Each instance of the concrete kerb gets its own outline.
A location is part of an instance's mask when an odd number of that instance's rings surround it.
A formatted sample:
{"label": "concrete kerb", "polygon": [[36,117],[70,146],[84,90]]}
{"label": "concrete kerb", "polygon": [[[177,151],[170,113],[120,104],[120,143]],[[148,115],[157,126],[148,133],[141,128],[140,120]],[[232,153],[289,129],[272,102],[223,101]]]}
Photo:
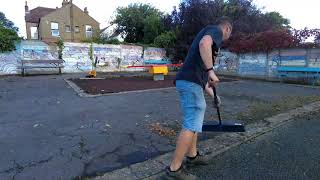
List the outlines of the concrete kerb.
{"label": "concrete kerb", "polygon": [[[100,94],[92,95],[85,92],[73,82],[67,79],[64,79],[65,82],[81,97],[88,98],[93,98],[103,96],[117,95],[133,93],[139,93],[148,92],[164,90],[171,90],[176,88],[174,87],[162,88],[148,89],[144,90],[128,91],[120,92],[116,93]],[[227,82],[220,82],[220,84],[225,83],[229,83]],[[239,80],[235,82],[241,82],[243,81]]]}
{"label": "concrete kerb", "polygon": [[[275,78],[256,77],[250,76],[240,76],[233,74],[229,74],[219,73],[218,71],[218,77],[219,75],[221,76],[233,79],[236,79],[240,81],[240,80],[253,81],[268,82],[282,84],[287,84],[280,81],[279,79]],[[294,83],[288,85],[299,87],[309,88],[316,89],[320,89],[320,86],[316,86],[300,84],[292,84]]]}
{"label": "concrete kerb", "polygon": [[176,87],[160,88],[153,89],[141,90],[131,91],[127,91],[116,93],[101,94],[93,95],[89,94],[85,92],[74,83],[71,81],[67,79],[64,79],[67,84],[81,97],[89,98],[93,98],[103,96],[118,95],[132,93],[137,93],[148,92],[153,91],[166,90],[174,89]]}
{"label": "concrete kerb", "polygon": [[[199,145],[200,149],[211,158],[223,153],[244,143],[254,139],[279,127],[289,122],[294,120],[294,117],[320,110],[320,101],[303,106],[303,107],[298,108],[265,119],[261,122],[247,125],[245,133],[235,133],[229,134],[227,133],[216,136],[215,138],[200,142]],[[134,164],[122,169],[117,170],[110,172],[98,177],[92,178],[90,180],[100,180],[135,179],[146,179],[150,180],[155,179],[163,175],[163,171],[165,167],[169,165],[173,151],[141,163]]]}

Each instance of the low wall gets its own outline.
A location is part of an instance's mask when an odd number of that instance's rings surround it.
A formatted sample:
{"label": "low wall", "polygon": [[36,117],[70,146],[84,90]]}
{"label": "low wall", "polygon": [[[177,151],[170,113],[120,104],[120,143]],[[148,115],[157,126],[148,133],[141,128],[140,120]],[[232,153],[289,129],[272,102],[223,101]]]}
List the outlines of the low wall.
{"label": "low wall", "polygon": [[[276,67],[281,66],[293,66],[316,67],[320,67],[320,49],[281,49],[265,53],[256,53],[236,54],[226,51],[221,51],[216,59],[215,68],[219,73],[239,76],[271,78],[276,76]],[[105,45],[93,44],[93,51],[94,57],[97,61],[97,72],[129,71],[141,71],[145,68],[126,68],[129,66],[140,66],[150,64],[167,64],[172,63],[166,57],[166,50],[159,48],[154,48],[150,47],[144,48],[140,46],[124,45]],[[18,50],[8,53],[4,53],[0,54],[0,75],[15,74],[20,74],[21,59],[28,60],[43,60],[58,59],[57,46],[50,46],[40,41],[23,41],[15,47]],[[88,72],[92,67],[92,63],[89,57],[89,52],[90,44],[82,43],[65,43],[65,47],[63,51],[63,60],[65,61],[63,71],[65,73],[69,73]]]}
{"label": "low wall", "polygon": [[218,72],[223,74],[227,74],[240,76],[253,77],[257,77],[272,78],[276,76],[276,68],[279,66],[290,66],[313,67],[320,67],[320,49],[279,49],[281,50],[276,50],[266,53],[250,53],[242,54],[238,55],[230,52],[224,51],[220,52],[216,61],[215,67]]}
{"label": "low wall", "polygon": [[[160,60],[165,57],[166,51],[160,48],[147,48],[144,50],[142,46],[124,45],[113,45],[107,44],[105,45],[93,44],[93,48],[94,60],[97,60],[97,71],[99,72],[128,71],[140,71],[145,69],[143,68],[126,68],[129,66],[142,66],[151,60]],[[17,50],[9,53],[0,53],[0,75],[16,74],[20,74],[21,59],[26,60],[50,60],[58,58],[57,46],[50,46],[40,41],[23,41],[19,44],[17,44]],[[64,45],[63,54],[64,66],[63,73],[72,73],[87,72],[92,69],[92,63],[89,56],[89,52],[90,44],[86,43],[72,43],[66,42]],[[39,69],[36,71],[45,71],[49,69]],[[166,61],[165,63],[170,63],[170,61]]]}

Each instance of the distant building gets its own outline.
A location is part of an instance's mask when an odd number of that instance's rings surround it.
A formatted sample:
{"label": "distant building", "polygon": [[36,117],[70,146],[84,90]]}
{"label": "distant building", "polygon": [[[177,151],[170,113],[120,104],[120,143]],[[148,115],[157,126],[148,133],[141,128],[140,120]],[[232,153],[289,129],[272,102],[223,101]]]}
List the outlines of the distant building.
{"label": "distant building", "polygon": [[38,7],[30,11],[26,0],[25,9],[25,15],[27,38],[29,40],[40,40],[49,43],[56,42],[60,38],[68,42],[79,42],[86,39],[90,38],[96,35],[100,30],[100,24],[93,18],[89,14],[87,8],[81,9],[72,3],[72,0],[63,0],[61,8],[51,9],[53,8]]}

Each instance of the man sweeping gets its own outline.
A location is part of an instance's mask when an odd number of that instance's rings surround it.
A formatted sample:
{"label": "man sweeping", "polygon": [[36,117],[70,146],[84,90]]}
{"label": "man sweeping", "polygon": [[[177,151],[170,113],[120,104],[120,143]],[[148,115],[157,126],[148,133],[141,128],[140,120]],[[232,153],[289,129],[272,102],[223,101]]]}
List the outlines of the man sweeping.
{"label": "man sweeping", "polygon": [[204,165],[208,163],[204,156],[200,154],[197,148],[197,134],[202,132],[202,128],[206,105],[204,94],[204,89],[210,96],[214,97],[212,87],[217,86],[219,79],[216,75],[213,68],[215,57],[223,41],[229,39],[232,31],[232,24],[228,17],[223,17],[218,20],[217,25],[211,25],[206,27],[199,32],[193,41],[183,65],[176,77],[176,88],[180,95],[181,107],[183,115],[182,129],[178,137],[176,144],[176,149],[170,166],[166,170],[166,177],[173,179],[184,179],[182,180],[197,179],[194,175],[187,173],[182,164],[182,163],[186,155],[186,161],[187,165]]}

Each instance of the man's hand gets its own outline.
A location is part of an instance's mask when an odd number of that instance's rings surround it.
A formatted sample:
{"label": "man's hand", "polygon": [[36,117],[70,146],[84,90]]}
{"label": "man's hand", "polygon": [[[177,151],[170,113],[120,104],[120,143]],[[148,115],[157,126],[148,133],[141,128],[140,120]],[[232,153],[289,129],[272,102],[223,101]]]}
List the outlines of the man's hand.
{"label": "man's hand", "polygon": [[205,90],[213,99],[214,104],[213,104],[215,108],[220,107],[221,105],[221,100],[219,96],[217,94],[217,98],[215,98],[213,90],[213,87],[208,84],[210,83],[207,83],[205,89]]}
{"label": "man's hand", "polygon": [[216,75],[213,70],[210,70],[208,73],[208,82],[210,87],[216,87],[219,81],[220,81],[218,77]]}

